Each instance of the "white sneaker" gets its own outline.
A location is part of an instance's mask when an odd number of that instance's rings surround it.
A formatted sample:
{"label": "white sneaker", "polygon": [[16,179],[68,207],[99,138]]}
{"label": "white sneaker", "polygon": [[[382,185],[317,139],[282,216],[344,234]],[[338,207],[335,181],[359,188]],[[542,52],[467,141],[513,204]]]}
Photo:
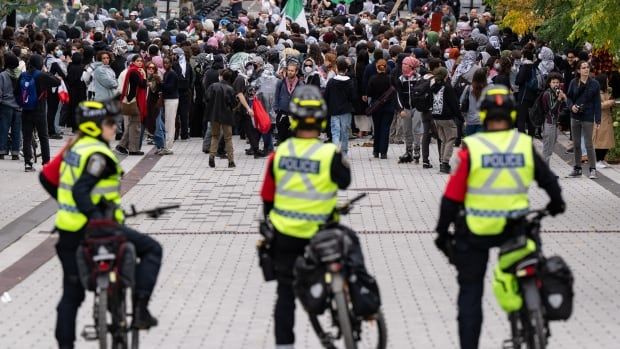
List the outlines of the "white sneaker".
{"label": "white sneaker", "polygon": [[608,168],[609,166],[606,162],[602,161],[597,161],[596,165],[596,169],[599,169],[597,170]]}
{"label": "white sneaker", "polygon": [[589,179],[596,179],[598,178],[597,171],[594,169],[592,169],[590,170]]}

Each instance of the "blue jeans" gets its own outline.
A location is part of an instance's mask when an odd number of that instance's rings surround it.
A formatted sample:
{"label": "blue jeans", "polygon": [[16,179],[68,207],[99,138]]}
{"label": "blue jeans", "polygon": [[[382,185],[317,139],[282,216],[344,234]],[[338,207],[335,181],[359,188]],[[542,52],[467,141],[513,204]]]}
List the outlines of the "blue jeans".
{"label": "blue jeans", "polygon": [[160,108],[159,114],[158,115],[156,119],[155,131],[153,137],[153,141],[157,149],[161,149],[165,147],[165,133],[163,119],[163,108]]}
{"label": "blue jeans", "polygon": [[264,149],[266,152],[270,152],[274,151],[274,146],[272,133],[275,127],[275,124],[272,124],[270,129],[267,133],[262,135],[262,139],[264,144]]}
{"label": "blue jeans", "polygon": [[[11,155],[19,155],[21,140],[21,112],[16,109],[4,105],[0,105],[0,155],[8,155],[10,150]],[[11,136],[11,144],[8,144],[9,131]]]}
{"label": "blue jeans", "polygon": [[349,131],[351,126],[352,116],[353,115],[350,113],[339,115],[331,115],[331,122],[332,142],[341,150],[342,154],[347,155],[348,151]]}

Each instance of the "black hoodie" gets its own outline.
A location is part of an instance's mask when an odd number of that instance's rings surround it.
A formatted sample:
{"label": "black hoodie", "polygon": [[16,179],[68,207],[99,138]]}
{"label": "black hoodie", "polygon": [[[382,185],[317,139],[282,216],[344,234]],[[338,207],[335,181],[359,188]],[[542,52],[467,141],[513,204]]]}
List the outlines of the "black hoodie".
{"label": "black hoodie", "polygon": [[346,114],[347,113],[354,113],[353,104],[356,98],[356,89],[354,80],[348,76],[339,74],[328,81],[325,91],[324,97],[328,108],[328,113],[330,116]]}
{"label": "black hoodie", "polygon": [[[44,93],[49,89],[60,85],[60,79],[45,72],[41,72],[38,77],[36,81],[37,96],[39,96],[42,98],[39,102],[37,106],[36,112],[45,112],[45,102]],[[42,71],[44,60],[42,56],[37,54],[33,54],[30,58],[27,66],[30,73],[36,70]]]}

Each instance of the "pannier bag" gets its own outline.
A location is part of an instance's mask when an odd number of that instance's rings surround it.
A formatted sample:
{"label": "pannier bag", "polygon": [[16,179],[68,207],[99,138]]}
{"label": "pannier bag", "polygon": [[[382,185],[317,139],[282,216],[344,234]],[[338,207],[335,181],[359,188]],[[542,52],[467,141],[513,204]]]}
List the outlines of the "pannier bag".
{"label": "pannier bag", "polygon": [[567,320],[572,314],[574,292],[573,294],[573,287],[574,279],[571,270],[563,259],[559,256],[553,256],[546,259],[543,267],[542,280],[542,294],[543,302],[546,312],[546,316],[547,320]]}
{"label": "pannier bag", "polygon": [[354,314],[358,316],[369,316],[377,313],[381,305],[381,301],[378,284],[375,279],[364,270],[360,270],[351,273],[348,280],[349,292],[351,299]]}
{"label": "pannier bag", "polygon": [[293,286],[295,294],[309,314],[322,314],[328,306],[328,301],[327,286],[325,282],[325,269],[321,265],[313,263],[311,259],[301,256],[297,258],[294,269],[294,279]]}
{"label": "pannier bag", "polygon": [[512,273],[503,271],[498,264],[494,270],[494,276],[492,286],[495,296],[501,308],[508,313],[520,310],[523,304],[522,296],[519,293],[519,288],[516,276]]}
{"label": "pannier bag", "polygon": [[115,259],[110,262],[109,270],[113,270],[118,276],[123,287],[133,288],[135,281],[136,252],[133,244],[127,241],[121,236],[108,236],[86,239],[78,248],[76,254],[78,272],[82,286],[89,291],[94,291],[96,288],[96,279],[98,264],[92,259],[96,256],[106,253],[115,254]]}

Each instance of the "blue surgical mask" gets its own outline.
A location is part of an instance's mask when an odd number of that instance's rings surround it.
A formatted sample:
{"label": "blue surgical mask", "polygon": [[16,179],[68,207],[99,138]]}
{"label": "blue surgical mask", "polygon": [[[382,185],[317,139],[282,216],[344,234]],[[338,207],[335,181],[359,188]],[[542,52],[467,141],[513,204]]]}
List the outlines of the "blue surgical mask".
{"label": "blue surgical mask", "polygon": [[63,52],[62,50],[56,50],[54,53],[54,55],[58,58],[62,56]]}
{"label": "blue surgical mask", "polygon": [[129,45],[127,46],[128,52],[133,52],[134,48],[134,45]]}

